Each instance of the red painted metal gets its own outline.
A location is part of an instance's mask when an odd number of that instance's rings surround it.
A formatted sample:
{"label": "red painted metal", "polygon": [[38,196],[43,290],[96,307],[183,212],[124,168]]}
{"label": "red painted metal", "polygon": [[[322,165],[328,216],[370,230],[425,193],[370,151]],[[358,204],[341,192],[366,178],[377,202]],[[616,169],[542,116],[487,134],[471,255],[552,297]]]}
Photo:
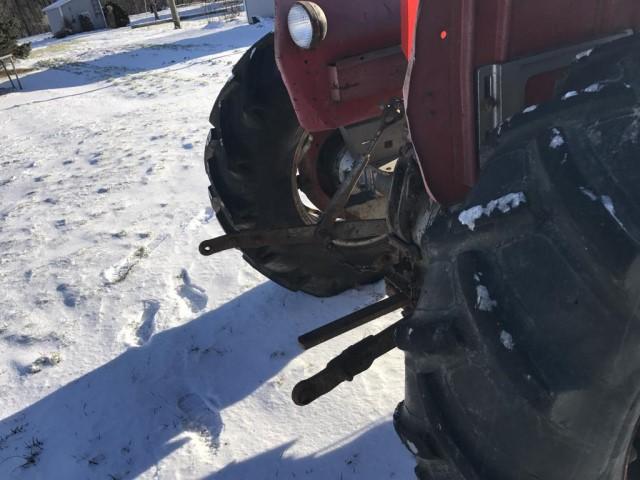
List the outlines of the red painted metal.
{"label": "red painted metal", "polygon": [[345,102],[375,97],[380,90],[380,85],[394,85],[398,87],[398,96],[405,79],[407,64],[407,60],[400,47],[396,46],[382,50],[338,61],[335,65],[330,65],[329,70],[332,98],[335,102]]}
{"label": "red painted metal", "polygon": [[407,58],[411,56],[414,38],[414,33],[417,17],[419,2],[419,0],[401,0],[402,42],[402,48],[404,53]]}
{"label": "red painted metal", "polygon": [[[409,62],[405,103],[411,138],[415,148],[428,192],[436,200],[446,204],[464,197],[476,178],[475,145],[475,115],[473,87],[473,41],[474,37],[473,0],[421,1],[418,17],[413,55]],[[446,30],[448,35],[442,40],[440,33]]]}
{"label": "red painted metal", "polygon": [[[348,98],[338,101],[332,100],[331,70],[343,60],[401,45],[400,1],[396,0],[352,0],[340,2],[333,0],[315,0],[325,13],[328,24],[328,35],[315,50],[302,50],[293,43],[288,32],[287,21],[288,11],[295,0],[276,0],[276,59],[301,124],[307,131],[325,131],[358,122],[381,115],[380,106],[392,98],[401,96],[404,75],[387,74],[387,69],[397,68],[397,63],[379,65],[377,75],[372,75],[367,61],[363,63],[361,72],[351,67],[350,78],[358,78],[358,84],[351,86]],[[356,90],[361,87],[366,94],[357,94]]]}
{"label": "red painted metal", "polygon": [[[638,29],[640,25],[640,3],[636,0],[421,0],[418,13],[413,54],[410,59],[405,88],[405,101],[410,133],[418,158],[427,190],[434,199],[448,206],[462,201],[477,179],[476,119],[474,87],[474,74],[479,66],[500,63],[617,33],[628,28]],[[440,38],[443,31],[448,32],[445,39]]]}
{"label": "red painted metal", "polygon": [[335,132],[332,131],[316,132],[312,134],[312,140],[303,156],[296,153],[296,162],[299,176],[298,181],[298,187],[302,189],[310,200],[318,209],[323,210],[327,208],[334,192],[327,192],[323,189],[318,167],[318,163],[322,149],[325,143],[331,136]]}

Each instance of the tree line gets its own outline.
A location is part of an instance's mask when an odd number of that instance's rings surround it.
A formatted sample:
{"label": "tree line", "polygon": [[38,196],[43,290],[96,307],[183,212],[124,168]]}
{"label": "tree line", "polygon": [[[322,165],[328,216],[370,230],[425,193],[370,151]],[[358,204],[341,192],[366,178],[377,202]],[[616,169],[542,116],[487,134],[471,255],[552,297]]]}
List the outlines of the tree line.
{"label": "tree line", "polygon": [[[19,31],[19,36],[22,37],[43,33],[49,31],[49,27],[45,15],[42,11],[43,8],[54,2],[51,0],[0,0],[0,17],[4,17],[8,19],[13,19]],[[110,0],[117,4],[125,10],[130,15],[152,11],[152,1],[156,3],[158,11],[167,7],[166,0]],[[195,0],[179,0],[175,3],[182,4],[187,4],[194,3]],[[104,0],[100,2],[105,4]]]}

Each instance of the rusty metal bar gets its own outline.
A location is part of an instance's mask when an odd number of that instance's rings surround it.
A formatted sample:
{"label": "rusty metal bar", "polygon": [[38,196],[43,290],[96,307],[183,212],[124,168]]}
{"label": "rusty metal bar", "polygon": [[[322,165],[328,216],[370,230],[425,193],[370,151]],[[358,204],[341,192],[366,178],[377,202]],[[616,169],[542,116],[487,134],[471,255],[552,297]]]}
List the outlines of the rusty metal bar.
{"label": "rusty metal bar", "polygon": [[352,313],[332,322],[307,333],[298,338],[299,342],[305,350],[312,348],[372,321],[382,316],[397,310],[409,304],[409,300],[404,294],[397,294]]}
{"label": "rusty metal bar", "polygon": [[[200,253],[206,257],[222,251],[234,248],[248,249],[274,245],[290,245],[316,243],[323,243],[317,234],[318,225],[310,225],[306,226],[271,230],[244,231],[204,241],[199,246]],[[331,233],[331,240],[357,240],[371,238],[388,234],[388,227],[385,219],[377,220],[360,220],[337,222]]]}
{"label": "rusty metal bar", "polygon": [[302,381],[295,386],[292,393],[292,399],[296,405],[305,406],[329,392],[345,381],[352,381],[354,377],[370,368],[374,361],[396,347],[395,338],[395,330],[400,322],[392,325],[376,335],[367,337],[349,348],[327,364],[326,368],[308,379]]}
{"label": "rusty metal bar", "polygon": [[321,238],[326,239],[332,237],[333,230],[340,224],[335,222],[341,214],[342,215],[347,204],[359,179],[364,171],[371,161],[372,155],[382,136],[385,130],[403,118],[403,103],[399,100],[395,98],[392,102],[386,105],[381,124],[370,144],[367,153],[361,157],[347,177],[341,184],[327,207],[322,214],[318,226],[317,235]]}

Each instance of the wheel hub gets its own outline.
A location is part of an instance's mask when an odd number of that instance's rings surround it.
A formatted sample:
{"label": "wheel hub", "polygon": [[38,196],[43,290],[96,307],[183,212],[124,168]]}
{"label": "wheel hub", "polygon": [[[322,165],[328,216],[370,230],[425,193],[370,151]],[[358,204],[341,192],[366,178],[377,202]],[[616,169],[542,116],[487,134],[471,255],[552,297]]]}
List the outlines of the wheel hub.
{"label": "wheel hub", "polygon": [[[325,210],[340,185],[347,178],[357,162],[357,160],[346,147],[338,131],[305,134],[297,148],[294,164],[296,184],[293,191],[303,194],[306,213],[302,216],[311,216],[313,222],[321,212]],[[387,201],[388,187],[391,183],[392,169],[369,166],[361,176],[347,206],[346,215],[350,218],[363,220],[385,218]]]}

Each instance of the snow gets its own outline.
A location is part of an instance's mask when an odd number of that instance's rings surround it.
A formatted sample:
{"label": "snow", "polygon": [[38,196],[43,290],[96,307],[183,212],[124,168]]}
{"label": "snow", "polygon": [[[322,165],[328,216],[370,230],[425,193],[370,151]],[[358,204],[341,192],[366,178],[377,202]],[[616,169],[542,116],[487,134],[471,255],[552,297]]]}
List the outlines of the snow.
{"label": "snow", "polygon": [[583,92],[588,93],[596,93],[602,90],[605,86],[600,83],[596,83],[586,87],[583,91]]}
{"label": "snow", "polygon": [[531,105],[523,110],[523,112],[524,114],[534,112],[538,107],[538,105]]}
{"label": "snow", "polygon": [[223,234],[209,205],[202,156],[211,105],[240,55],[270,29],[268,24],[216,23],[185,21],[179,32],[170,24],[132,30],[126,28],[72,36],[61,40],[42,37],[30,58],[17,66],[34,71],[22,77],[25,90],[0,95],[0,199],[0,478],[127,479],[217,478],[222,480],[290,478],[321,479],[413,479],[414,460],[393,431],[391,416],[404,391],[403,355],[397,350],[377,361],[369,371],[305,408],[296,407],[289,398],[295,383],[319,371],[335,354],[400,318],[393,314],[305,353],[295,342],[299,335],[384,297],[384,285],[378,284],[323,300],[281,289],[250,268],[234,250],[207,259],[197,254],[201,240]]}
{"label": "snow", "polygon": [[577,91],[569,91],[563,95],[561,99],[564,100],[566,100],[570,98],[575,97],[579,94],[578,93]]}
{"label": "snow", "polygon": [[566,100],[577,96],[581,93],[587,93],[591,94],[600,92],[606,85],[602,83],[595,83],[581,90],[580,92],[576,91],[570,91],[564,94],[561,99]]}
{"label": "snow", "polygon": [[580,187],[581,192],[591,200],[594,201],[598,200],[598,197],[590,190],[584,187]]}
{"label": "snow", "polygon": [[[186,21],[193,16],[211,14],[212,11],[221,9],[221,5],[218,3],[195,2],[188,5],[178,6],[177,8],[182,19]],[[130,19],[131,25],[138,25],[156,21],[156,20],[152,12],[147,12],[139,14],[130,15]],[[158,16],[160,21],[171,19],[172,17],[169,7],[167,7],[158,11]],[[149,9],[152,7],[147,3]]]}
{"label": "snow", "polygon": [[418,453],[418,450],[416,446],[412,442],[408,441],[407,440],[407,445],[411,452],[415,455],[419,454]]}
{"label": "snow", "polygon": [[491,299],[489,291],[486,286],[482,285],[477,285],[476,288],[477,297],[476,308],[481,311],[487,312],[491,312],[498,305],[497,301]]}
{"label": "snow", "polygon": [[593,49],[588,49],[590,50],[583,51],[576,55],[576,60],[579,60],[586,57],[590,56],[593,51]]}
{"label": "snow", "polygon": [[580,187],[580,191],[592,201],[599,201],[609,214],[616,222],[622,229],[626,231],[626,228],[622,222],[617,215],[614,203],[610,196],[604,195],[599,196],[594,193],[590,190],[584,187]]}
{"label": "snow", "polygon": [[482,205],[478,205],[464,211],[459,214],[458,219],[461,224],[467,226],[471,231],[475,231],[475,223],[485,214],[485,210]]}
{"label": "snow", "polygon": [[503,330],[502,330],[500,334],[500,340],[504,347],[508,350],[513,350],[515,346],[515,343],[511,334]]}
{"label": "snow", "polygon": [[491,298],[488,288],[480,283],[483,272],[476,272],[473,277],[476,284],[476,297],[477,295],[476,304],[476,308],[481,311],[487,312],[491,312],[499,304]]}
{"label": "snow", "polygon": [[615,207],[611,197],[603,194],[600,198],[602,204],[610,215],[618,224],[623,230],[626,230],[624,225],[618,217],[616,213]]}
{"label": "snow", "polygon": [[463,211],[459,214],[458,219],[461,224],[467,226],[471,231],[475,231],[476,223],[482,216],[491,216],[496,209],[503,213],[507,213],[513,209],[517,208],[522,204],[526,203],[526,195],[522,192],[510,193],[504,196],[489,202],[486,207],[479,205]]}
{"label": "snow", "polygon": [[553,135],[549,145],[551,149],[557,149],[564,145],[565,141],[561,134],[561,133],[557,128],[553,128],[552,133]]}

